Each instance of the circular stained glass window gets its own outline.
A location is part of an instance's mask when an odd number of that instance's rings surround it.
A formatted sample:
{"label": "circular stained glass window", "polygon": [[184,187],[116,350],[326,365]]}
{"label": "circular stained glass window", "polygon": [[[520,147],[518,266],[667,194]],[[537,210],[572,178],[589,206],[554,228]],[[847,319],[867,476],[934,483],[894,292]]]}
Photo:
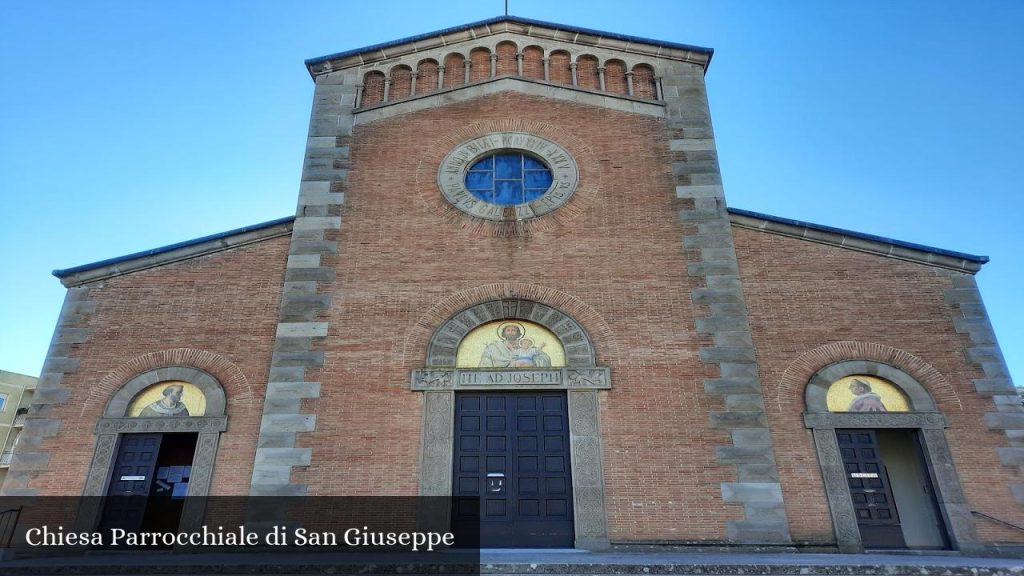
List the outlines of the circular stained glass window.
{"label": "circular stained glass window", "polygon": [[449,152],[438,167],[437,181],[444,198],[458,209],[472,216],[493,221],[522,221],[548,214],[568,202],[575,192],[579,178],[579,171],[575,160],[567,150],[555,142],[532,134],[517,132],[496,132],[483,135],[464,142]]}
{"label": "circular stained glass window", "polygon": [[498,205],[507,206],[527,203],[543,195],[550,187],[553,181],[552,171],[542,161],[527,154],[515,152],[500,152],[483,157],[472,164],[465,175],[465,188],[475,197],[485,202]]}

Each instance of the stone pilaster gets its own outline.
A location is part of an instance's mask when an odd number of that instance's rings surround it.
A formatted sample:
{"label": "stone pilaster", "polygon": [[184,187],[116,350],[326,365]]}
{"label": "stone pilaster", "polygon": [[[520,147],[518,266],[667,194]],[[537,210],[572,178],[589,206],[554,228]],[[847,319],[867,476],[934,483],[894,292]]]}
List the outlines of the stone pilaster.
{"label": "stone pilaster", "polygon": [[307,493],[307,485],[292,480],[292,471],[297,467],[309,466],[313,457],[312,449],[296,447],[298,435],[316,430],[316,415],[302,412],[303,402],[319,398],[321,386],[319,374],[324,364],[324,352],[318,348],[331,328],[324,318],[332,303],[330,288],[335,279],[335,269],[328,260],[337,255],[337,234],[342,222],[341,213],[348,173],[349,144],[352,131],[352,113],[358,91],[356,74],[338,72],[318,77],[315,92],[296,215],[287,263],[278,323],[250,489],[251,495],[301,495]]}
{"label": "stone pilaster", "polygon": [[724,503],[741,506],[745,515],[742,520],[726,522],[725,533],[730,542],[748,544],[787,544],[791,542],[786,513],[765,412],[754,349],[717,159],[717,154],[704,87],[703,70],[697,65],[674,64],[662,77],[662,96],[666,102],[670,140],[669,144],[677,197],[682,201],[679,219],[687,233],[682,240],[684,249],[699,253],[699,259],[687,264],[687,274],[698,281],[691,293],[691,299],[698,313],[694,323],[698,332],[710,338],[711,342],[699,350],[701,362],[718,372],[718,377],[704,380],[704,392],[724,402],[724,410],[709,414],[711,427],[730,433],[731,442],[715,447],[716,463],[736,469],[736,482],[722,482],[720,489]]}
{"label": "stone pilaster", "polygon": [[43,448],[44,440],[56,436],[62,421],[54,415],[54,407],[65,403],[70,399],[71,390],[64,381],[65,376],[76,373],[80,361],[72,356],[72,346],[88,341],[90,332],[87,326],[88,317],[96,311],[96,302],[89,299],[91,288],[87,286],[69,287],[51,342],[22,432],[0,495],[9,496],[30,496],[38,494],[38,489],[31,486],[31,481],[38,473],[48,470],[50,454]]}
{"label": "stone pilaster", "polygon": [[[1002,465],[1011,466],[1024,473],[1024,407],[1011,379],[1010,375],[990,322],[974,277],[967,274],[955,274],[951,286],[945,293],[945,301],[950,306],[955,330],[969,338],[970,344],[964,351],[967,361],[979,368],[984,377],[972,380],[976,394],[993,399],[993,410],[985,414],[985,425],[992,430],[1002,430],[1008,439],[1008,446],[997,449]],[[1010,485],[1015,501],[1024,504],[1024,483]]]}

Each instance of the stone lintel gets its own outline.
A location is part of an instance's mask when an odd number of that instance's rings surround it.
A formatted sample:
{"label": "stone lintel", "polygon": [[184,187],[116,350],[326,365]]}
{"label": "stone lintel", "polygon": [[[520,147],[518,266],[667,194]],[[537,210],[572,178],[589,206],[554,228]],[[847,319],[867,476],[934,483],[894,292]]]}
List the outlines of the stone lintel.
{"label": "stone lintel", "polygon": [[586,368],[520,369],[460,369],[428,368],[412,371],[409,389],[418,391],[437,390],[477,390],[500,389],[560,390],[583,389],[611,389],[610,369],[599,367]]}
{"label": "stone lintel", "polygon": [[[896,427],[931,429],[941,430],[947,426],[947,421],[943,414],[938,412],[842,413],[818,412],[805,412],[804,417],[805,427],[819,429],[852,428],[873,428]],[[1002,416],[1002,413],[992,413]],[[1024,420],[1024,413],[1020,415]]]}

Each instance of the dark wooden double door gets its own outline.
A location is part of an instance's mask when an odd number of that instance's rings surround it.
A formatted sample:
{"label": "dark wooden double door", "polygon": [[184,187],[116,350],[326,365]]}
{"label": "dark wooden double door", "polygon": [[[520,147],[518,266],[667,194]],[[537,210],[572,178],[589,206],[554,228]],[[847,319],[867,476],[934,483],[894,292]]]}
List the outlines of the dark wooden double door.
{"label": "dark wooden double door", "polygon": [[191,467],[197,439],[197,434],[126,434],[121,436],[99,525],[100,530],[119,528],[129,531],[176,531],[191,474]]}
{"label": "dark wooden double door", "polygon": [[573,505],[566,396],[564,392],[520,393],[500,392],[461,392],[456,394],[455,422],[452,527],[458,543],[486,548],[497,547],[549,547],[568,548],[574,546]]}
{"label": "dark wooden double door", "polygon": [[930,478],[916,431],[903,430],[837,429],[836,435],[864,548],[943,548],[948,547],[934,488]]}

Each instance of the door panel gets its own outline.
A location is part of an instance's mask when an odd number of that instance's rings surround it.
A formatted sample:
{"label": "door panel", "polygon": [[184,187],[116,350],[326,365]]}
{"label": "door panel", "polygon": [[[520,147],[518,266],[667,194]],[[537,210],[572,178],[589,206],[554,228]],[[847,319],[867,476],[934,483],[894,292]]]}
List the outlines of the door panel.
{"label": "door panel", "polygon": [[846,473],[854,509],[865,548],[904,548],[905,544],[899,516],[892,494],[888,473],[883,463],[877,436],[874,430],[835,430]]}
{"label": "door panel", "polygon": [[571,547],[573,543],[573,522],[566,397],[564,393],[527,393],[487,392],[483,393],[458,393],[456,397],[455,466],[453,482],[453,529],[457,535],[457,541],[475,543],[477,535],[481,547]]}
{"label": "door panel", "polygon": [[149,494],[152,485],[163,434],[126,434],[122,436],[116,458],[100,524],[101,529],[105,530],[116,527],[131,531],[135,531],[141,528]]}

